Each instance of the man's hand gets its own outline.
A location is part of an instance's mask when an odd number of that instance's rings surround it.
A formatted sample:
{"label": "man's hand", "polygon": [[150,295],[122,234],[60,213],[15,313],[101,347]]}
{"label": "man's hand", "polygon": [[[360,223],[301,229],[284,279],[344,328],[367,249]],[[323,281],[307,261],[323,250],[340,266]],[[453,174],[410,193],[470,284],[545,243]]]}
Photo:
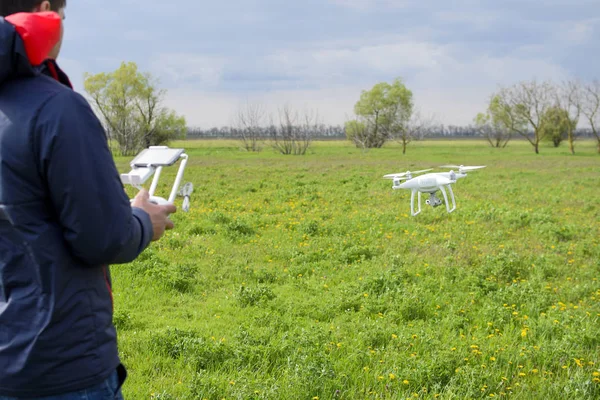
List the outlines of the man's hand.
{"label": "man's hand", "polygon": [[174,229],[174,223],[167,217],[171,214],[176,212],[176,206],[171,204],[167,205],[159,205],[149,202],[149,192],[145,189],[141,189],[132,202],[132,207],[141,208],[149,214],[153,227],[153,237],[152,241],[158,241],[163,235],[166,230]]}

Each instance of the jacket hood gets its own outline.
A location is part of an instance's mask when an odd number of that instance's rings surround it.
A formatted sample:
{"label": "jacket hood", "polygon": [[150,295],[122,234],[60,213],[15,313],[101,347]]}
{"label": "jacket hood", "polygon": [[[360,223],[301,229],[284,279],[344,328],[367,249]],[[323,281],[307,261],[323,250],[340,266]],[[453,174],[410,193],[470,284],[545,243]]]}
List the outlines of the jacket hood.
{"label": "jacket hood", "polygon": [[61,20],[59,14],[52,12],[43,12],[39,13],[17,13],[0,19],[0,84],[12,78],[24,76],[32,76],[39,73],[37,67],[44,63],[49,52],[60,39],[60,32]]}

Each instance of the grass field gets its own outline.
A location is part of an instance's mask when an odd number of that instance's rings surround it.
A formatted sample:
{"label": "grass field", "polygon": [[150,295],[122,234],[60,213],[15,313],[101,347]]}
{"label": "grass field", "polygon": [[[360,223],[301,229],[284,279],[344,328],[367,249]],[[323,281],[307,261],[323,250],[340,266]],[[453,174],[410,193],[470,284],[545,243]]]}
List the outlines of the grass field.
{"label": "grass field", "polygon": [[[395,145],[364,152],[345,142],[318,142],[303,156],[282,156],[268,148],[257,154],[243,152],[231,141],[174,142],[172,146],[185,146],[191,159],[184,180],[195,184],[190,213],[175,213],[176,228],[144,252],[133,264],[112,266],[116,319],[122,358],[130,373],[123,392],[127,399],[465,399],[471,398],[552,399],[600,399],[600,159],[593,142],[578,142],[575,157],[566,148],[543,147],[539,156],[527,142],[512,141],[506,149],[493,149],[480,141],[437,141],[412,143],[404,157]],[[445,163],[488,166],[459,181],[454,187],[458,209],[452,214],[425,205],[420,216],[410,217],[410,192],[391,190],[391,181],[382,179],[383,174],[434,167]],[[164,170],[158,194],[167,196],[176,168]],[[118,167],[125,172],[129,158],[117,157]]]}

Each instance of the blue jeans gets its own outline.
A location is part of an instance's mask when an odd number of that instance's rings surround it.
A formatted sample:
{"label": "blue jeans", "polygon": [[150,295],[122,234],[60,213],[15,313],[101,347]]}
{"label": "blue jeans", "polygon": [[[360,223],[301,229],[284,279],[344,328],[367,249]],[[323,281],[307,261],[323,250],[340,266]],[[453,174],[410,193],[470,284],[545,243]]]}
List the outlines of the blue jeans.
{"label": "blue jeans", "polygon": [[119,370],[115,370],[104,382],[91,387],[73,392],[44,397],[40,397],[33,399],[26,399],[0,396],[0,400],[124,400],[121,390],[121,387],[125,378]]}

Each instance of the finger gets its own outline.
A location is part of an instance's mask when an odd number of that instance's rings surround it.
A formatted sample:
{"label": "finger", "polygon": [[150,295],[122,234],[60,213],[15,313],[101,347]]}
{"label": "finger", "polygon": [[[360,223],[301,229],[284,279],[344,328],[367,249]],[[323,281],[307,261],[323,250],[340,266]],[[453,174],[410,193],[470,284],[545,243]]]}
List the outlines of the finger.
{"label": "finger", "polygon": [[174,223],[169,219],[166,220],[166,224],[165,228],[166,230],[170,230],[174,228]]}
{"label": "finger", "polygon": [[145,199],[149,199],[149,192],[144,188],[142,188],[138,193],[136,196],[136,198]]}
{"label": "finger", "polygon": [[149,194],[147,190],[143,189],[141,189],[136,195],[133,201],[132,205],[136,207],[141,207],[147,202],[149,198]]}
{"label": "finger", "polygon": [[168,214],[172,214],[176,212],[177,211],[177,207],[175,205],[171,204],[168,204],[163,206],[163,210]]}

